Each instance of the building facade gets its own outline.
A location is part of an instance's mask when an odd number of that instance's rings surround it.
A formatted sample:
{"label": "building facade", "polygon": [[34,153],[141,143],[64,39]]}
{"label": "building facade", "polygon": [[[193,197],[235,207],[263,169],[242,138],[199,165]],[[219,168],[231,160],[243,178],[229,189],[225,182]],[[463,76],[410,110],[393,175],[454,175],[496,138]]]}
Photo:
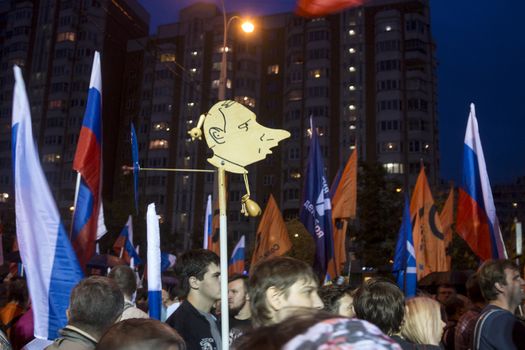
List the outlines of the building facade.
{"label": "building facade", "polygon": [[98,0],[80,1],[30,0],[24,1],[0,1],[0,42],[2,53],[0,60],[1,69],[0,76],[1,81],[0,120],[1,125],[0,164],[0,191],[12,209],[13,182],[12,178],[10,136],[12,93],[14,81],[12,67],[15,63],[22,68],[30,101],[34,133],[41,157],[43,168],[65,223],[72,217],[70,209],[74,204],[76,173],[71,169],[85,109],[94,51],[101,51],[103,90],[103,137],[104,161],[103,197],[111,200],[115,173],[117,140],[114,136],[122,124],[120,113],[121,105],[122,80],[127,43],[130,39],[146,36],[148,32],[149,15],[136,0]]}
{"label": "building facade", "polygon": [[[360,161],[381,162],[389,175],[408,187],[414,184],[421,165],[424,164],[431,184],[438,180],[439,156],[435,45],[432,40],[428,0],[378,0],[325,18],[307,19],[286,13],[255,18],[255,31],[249,35],[239,32],[235,19],[228,30],[226,98],[236,100],[254,111],[260,124],[289,130],[292,136],[280,144],[267,159],[248,167],[252,196],[264,208],[269,195],[274,194],[286,219],[298,216],[308,148],[311,119],[319,135],[329,182],[357,146]],[[178,23],[160,26],[154,35],[129,42],[125,69],[126,103],[121,113],[128,126],[133,121],[138,131],[141,165],[153,168],[213,169],[206,161],[210,154],[204,142],[191,141],[187,132],[217,100],[224,28],[222,14],[214,4],[196,4],[181,11]],[[207,196],[213,193],[213,174],[158,172],[141,172],[140,195],[147,201],[156,203],[167,232],[176,236],[177,248],[182,249],[200,245],[202,238],[204,210]],[[228,228],[231,246],[244,234],[252,242],[258,220],[245,218],[240,213],[240,200],[245,191],[242,176],[231,174],[228,187]],[[129,126],[122,128],[120,147],[129,147]],[[125,151],[118,153],[123,155],[119,163],[130,164]]]}

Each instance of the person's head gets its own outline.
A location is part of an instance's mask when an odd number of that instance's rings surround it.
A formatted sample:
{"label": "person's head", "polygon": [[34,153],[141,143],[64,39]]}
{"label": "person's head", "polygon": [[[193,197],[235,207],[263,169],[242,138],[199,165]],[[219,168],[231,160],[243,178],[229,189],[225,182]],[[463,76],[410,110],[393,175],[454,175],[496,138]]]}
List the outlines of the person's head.
{"label": "person's head", "polygon": [[470,276],[469,277],[466,283],[466,288],[467,296],[473,304],[477,304],[478,306],[486,303],[486,301],[481,291],[479,283],[479,277],[478,273],[475,273]]}
{"label": "person's head", "polygon": [[328,348],[332,349],[347,348],[354,348],[380,349],[384,350],[389,349],[401,350],[394,341],[387,337],[376,327],[365,321],[335,316],[331,313],[313,309],[302,309],[282,322],[261,327],[248,332],[232,347],[236,350],[248,349],[253,350],[278,350],[309,349]]}
{"label": "person's head", "polygon": [[447,318],[447,321],[458,321],[462,314],[467,310],[467,306],[465,300],[469,300],[462,296],[458,295],[451,297],[445,302],[444,307]]}
{"label": "person's head", "polygon": [[166,324],[153,319],[127,319],[113,325],[101,338],[95,349],[96,350],[105,350],[109,349],[116,350],[147,350],[151,349],[180,350],[185,350],[186,348],[184,341],[178,333],[173,328]]}
{"label": "person's head", "polygon": [[7,293],[7,302],[13,302],[17,303],[23,307],[27,304],[28,299],[28,295],[27,284],[25,280],[21,278],[15,278],[8,282]]}
{"label": "person's head", "polygon": [[131,300],[131,299],[137,288],[137,284],[136,275],[130,267],[126,265],[118,265],[113,267],[108,275],[109,278],[115,281],[118,286],[126,299]]}
{"label": "person's head", "polygon": [[444,284],[441,284],[437,287],[436,300],[443,304],[451,297],[455,296],[456,295],[456,291],[455,287],[451,284],[447,283],[442,283]]}
{"label": "person's head", "polygon": [[324,310],[325,310],[334,314],[343,316],[348,317],[354,317],[355,313],[353,307],[353,298],[352,291],[347,287],[332,284],[323,286],[319,290],[319,295],[324,304]]}
{"label": "person's head", "polygon": [[124,302],[123,295],[118,286],[114,281],[106,277],[92,276],[84,279],[74,287],[71,293],[69,307],[67,311],[69,324],[85,331],[98,339],[105,330],[120,318],[123,310]]}
{"label": "person's head", "polygon": [[[214,156],[226,161],[222,166],[228,171],[236,173],[245,173],[244,167],[248,165],[263,159],[268,155],[272,153],[270,149],[277,146],[278,142],[290,136],[289,132],[285,130],[268,128],[263,126],[256,121],[256,115],[243,105],[234,101],[219,101],[208,112],[203,126],[205,138],[208,145],[214,151]],[[214,163],[213,158],[209,161]]]}
{"label": "person's head", "polygon": [[353,302],[355,313],[357,318],[363,319],[374,324],[382,330],[386,335],[391,335],[399,332],[401,324],[405,315],[405,298],[403,293],[397,285],[388,280],[382,279],[370,279],[362,284],[356,291],[354,295],[354,302]]}
{"label": "person's head", "polygon": [[228,304],[231,316],[235,316],[243,309],[249,309],[248,281],[248,276],[241,274],[236,274],[229,277],[228,290]]}
{"label": "person's head", "polygon": [[488,260],[482,264],[478,271],[480,288],[483,295],[488,302],[492,302],[498,300],[505,302],[512,310],[508,310],[514,313],[514,308],[521,303],[524,296],[523,290],[522,288],[525,282],[521,277],[517,266],[509,260]]}
{"label": "person's head", "polygon": [[311,266],[302,261],[288,257],[275,257],[261,262],[255,266],[249,280],[249,293],[252,316],[252,322],[256,325],[267,325],[279,322],[299,308],[322,308],[323,304],[318,294],[318,283],[317,278]]}
{"label": "person's head", "polygon": [[203,249],[196,249],[185,252],[181,255],[177,262],[175,269],[180,281],[182,297],[188,297],[197,296],[206,300],[212,304],[216,301],[220,299],[220,270],[219,266],[220,262],[219,257],[214,252]]}
{"label": "person's head", "polygon": [[431,298],[425,297],[413,297],[415,298],[408,299],[406,303],[407,309],[404,321],[401,330],[401,335],[407,340],[416,344],[439,345],[445,325],[441,318],[441,307],[439,302]]}

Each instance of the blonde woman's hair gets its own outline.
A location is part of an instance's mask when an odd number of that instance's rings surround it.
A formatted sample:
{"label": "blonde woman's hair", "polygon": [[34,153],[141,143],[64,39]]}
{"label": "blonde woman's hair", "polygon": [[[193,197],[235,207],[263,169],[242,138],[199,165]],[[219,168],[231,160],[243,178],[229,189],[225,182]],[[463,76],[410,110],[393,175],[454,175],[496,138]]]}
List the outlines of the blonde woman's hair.
{"label": "blonde woman's hair", "polygon": [[406,301],[406,309],[404,322],[401,328],[401,336],[407,340],[416,344],[439,345],[443,333],[444,323],[441,318],[441,310],[439,302],[427,297],[414,297]]}

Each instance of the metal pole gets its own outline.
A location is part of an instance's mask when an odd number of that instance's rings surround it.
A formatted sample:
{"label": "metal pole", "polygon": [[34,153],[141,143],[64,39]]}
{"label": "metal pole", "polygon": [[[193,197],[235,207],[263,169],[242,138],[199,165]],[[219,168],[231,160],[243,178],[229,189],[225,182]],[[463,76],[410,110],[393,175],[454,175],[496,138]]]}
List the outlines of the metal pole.
{"label": "metal pole", "polygon": [[228,268],[227,235],[227,219],[226,212],[227,208],[226,197],[226,193],[225,172],[224,168],[218,168],[218,184],[219,200],[220,222],[220,267],[221,273],[220,277],[221,287],[221,326],[222,350],[226,350],[229,349],[229,320],[228,297]]}
{"label": "metal pole", "polygon": [[218,100],[221,101],[225,99],[226,86],[227,66],[227,55],[226,51],[228,31],[228,23],[225,8],[224,0],[221,1],[222,6],[223,18],[223,38],[222,53],[220,69],[219,85],[218,94]]}

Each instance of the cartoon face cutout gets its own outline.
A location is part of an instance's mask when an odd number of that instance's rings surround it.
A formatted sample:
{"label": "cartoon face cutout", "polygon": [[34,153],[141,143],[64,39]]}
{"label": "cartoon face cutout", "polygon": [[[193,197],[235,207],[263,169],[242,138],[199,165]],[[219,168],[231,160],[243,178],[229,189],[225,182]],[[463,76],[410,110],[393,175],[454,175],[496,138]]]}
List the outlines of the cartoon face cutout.
{"label": "cartoon face cutout", "polygon": [[264,159],[267,155],[272,153],[271,148],[277,146],[278,142],[286,138],[290,137],[290,133],[285,130],[268,128],[261,125],[256,122],[256,115],[246,107],[234,101],[226,100],[217,103],[211,108],[206,117],[203,126],[205,138],[209,148],[213,150],[214,156],[207,160],[216,167],[221,167],[230,172],[242,174],[248,171],[243,167]]}

